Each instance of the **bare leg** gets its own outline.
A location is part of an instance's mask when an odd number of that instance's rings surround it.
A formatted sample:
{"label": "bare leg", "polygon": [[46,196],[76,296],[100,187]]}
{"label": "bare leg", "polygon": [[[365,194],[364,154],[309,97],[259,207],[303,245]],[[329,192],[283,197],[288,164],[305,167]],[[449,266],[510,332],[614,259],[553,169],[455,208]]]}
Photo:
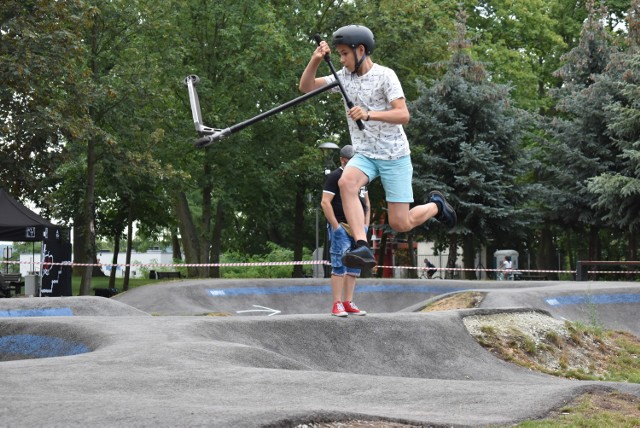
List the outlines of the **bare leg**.
{"label": "bare leg", "polygon": [[362,172],[358,168],[346,166],[340,180],[339,184],[345,215],[350,226],[355,240],[359,240],[366,241],[366,235],[364,231],[364,214],[360,200],[358,196],[360,188],[364,186],[368,183],[368,177]]}
{"label": "bare leg", "polygon": [[344,279],[344,299],[343,303],[346,312],[350,315],[362,316],[367,314],[367,312],[359,309],[353,302],[354,293],[357,277],[353,276],[347,274]]}
{"label": "bare leg", "polygon": [[342,301],[344,286],[346,280],[344,279],[349,276],[347,275],[344,277],[331,274],[331,282],[333,302]]}
{"label": "bare leg", "polygon": [[409,203],[399,203],[389,202],[388,205],[389,225],[395,230],[399,232],[407,232],[420,225],[438,214],[438,208],[436,204],[432,202],[409,209]]}
{"label": "bare leg", "polygon": [[344,295],[343,300],[349,302],[353,300],[354,291],[356,283],[356,277],[346,274],[344,278]]}

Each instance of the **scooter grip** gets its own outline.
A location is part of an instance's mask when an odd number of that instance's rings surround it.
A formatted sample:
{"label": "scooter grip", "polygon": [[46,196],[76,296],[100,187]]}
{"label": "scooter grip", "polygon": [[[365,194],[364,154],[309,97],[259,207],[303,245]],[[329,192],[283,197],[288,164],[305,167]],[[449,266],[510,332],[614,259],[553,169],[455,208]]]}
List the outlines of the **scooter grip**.
{"label": "scooter grip", "polygon": [[[338,77],[331,61],[329,53],[324,56],[325,60],[328,64],[336,80],[338,80]],[[340,89],[347,103],[348,108],[351,109],[355,105],[348,99],[343,87],[340,84]],[[357,120],[356,123],[359,129],[362,131],[366,128],[362,120]],[[315,40],[318,46],[322,40],[319,34],[315,33],[314,38]]]}
{"label": "scooter grip", "polygon": [[203,137],[202,137],[198,139],[194,142],[194,145],[199,148],[203,148],[213,143],[213,139],[211,135]]}
{"label": "scooter grip", "polygon": [[[358,125],[359,130],[364,131],[365,127],[363,122],[360,119],[356,121],[357,127]],[[354,107],[354,103],[350,101],[347,104],[348,108],[350,109]]]}
{"label": "scooter grip", "polygon": [[[314,36],[315,41],[318,46],[320,45],[320,43],[322,40],[319,34],[316,33]],[[328,53],[324,55],[324,60],[328,62],[331,62],[330,55]]]}

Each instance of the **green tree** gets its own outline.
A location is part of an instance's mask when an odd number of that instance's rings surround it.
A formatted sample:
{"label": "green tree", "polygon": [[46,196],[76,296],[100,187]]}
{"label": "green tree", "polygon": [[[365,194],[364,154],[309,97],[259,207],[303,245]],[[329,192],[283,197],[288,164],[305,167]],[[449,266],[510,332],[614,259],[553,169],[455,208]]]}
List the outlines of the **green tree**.
{"label": "green tree", "polygon": [[[556,72],[563,85],[553,93],[558,99],[557,109],[560,114],[549,122],[548,128],[552,137],[542,144],[541,162],[535,173],[536,181],[544,185],[545,191],[541,194],[539,210],[544,217],[538,266],[550,269],[557,267],[555,249],[562,249],[567,255],[581,251],[573,247],[582,239],[573,239],[571,235],[588,238],[581,240],[588,243],[588,253],[581,256],[594,260],[602,257],[601,229],[608,227],[602,220],[602,212],[597,208],[595,196],[587,190],[588,179],[607,171],[617,170],[619,150],[615,146],[611,138],[604,109],[616,95],[615,87],[608,81],[602,80],[598,83],[598,76],[602,75],[617,49],[613,46],[610,34],[603,26],[604,11],[596,9],[591,1],[588,18],[584,24],[578,45],[563,57],[564,65]],[[561,231],[551,233],[555,225]]]}
{"label": "green tree", "polygon": [[449,246],[451,257],[455,257],[459,237],[463,247],[463,259],[465,268],[473,269],[475,256],[481,244],[488,244],[493,237],[508,234],[513,237],[526,225],[527,218],[517,207],[522,200],[522,190],[518,185],[517,177],[522,172],[523,162],[519,149],[523,136],[524,112],[511,106],[508,87],[490,82],[489,76],[482,64],[472,59],[470,52],[470,42],[466,39],[465,14],[461,12],[458,18],[458,35],[452,43],[452,55],[444,76],[429,87],[423,87],[419,98],[410,104],[412,113],[412,125],[408,130],[416,147],[414,188],[426,195],[433,188],[449,194],[458,216],[458,225],[449,235],[448,241],[440,234],[439,240]]}
{"label": "green tree", "polygon": [[[447,41],[453,37],[455,3],[444,0],[367,0],[318,3],[312,0],[257,2],[174,0],[27,2],[8,0],[0,5],[2,20],[0,36],[0,112],[2,119],[0,142],[0,181],[16,195],[29,196],[54,217],[72,221],[76,228],[74,248],[77,262],[95,262],[95,236],[118,240],[133,220],[150,236],[179,228],[187,262],[218,262],[220,254],[231,250],[249,255],[269,253],[269,241],[292,251],[298,260],[314,242],[314,215],[307,195],[320,192],[324,176],[318,142],[330,139],[345,145],[349,140],[340,94],[323,95],[252,126],[204,150],[193,148],[194,131],[183,77],[193,73],[202,77],[198,88],[206,125],[225,128],[301,95],[297,90],[299,76],[313,48],[313,33],[328,39],[336,28],[351,23],[364,23],[376,33],[376,61],[396,69],[409,101],[434,104],[415,109],[409,127],[416,165],[416,191],[428,191],[436,185],[460,197],[461,230],[447,237],[462,238],[481,226],[485,234],[464,242],[466,259],[480,243],[509,245],[504,230],[524,232],[542,244],[546,267],[551,267],[552,250],[570,239],[569,225],[580,224],[572,232],[580,238],[591,225],[601,224],[593,234],[601,240],[615,217],[631,218],[633,211],[613,215],[611,194],[597,189],[591,176],[633,178],[633,149],[621,117],[634,109],[631,79],[621,79],[622,68],[604,73],[606,45],[583,37],[559,75],[551,75],[559,66],[561,53],[575,46],[587,9],[582,2],[559,0],[466,2],[469,32],[475,44],[448,61]],[[517,157],[507,139],[519,146],[528,124],[510,105],[557,115],[545,141],[520,147]],[[616,34],[628,0],[615,0],[598,15],[603,34]],[[525,174],[520,166],[529,149],[534,151],[539,166]],[[374,208],[382,200],[379,182],[369,188]],[[219,276],[219,271],[193,268],[188,275]],[[519,199],[522,182],[530,183],[526,207]],[[524,225],[537,213],[545,219],[529,230]],[[433,152],[431,140],[450,139]],[[556,99],[548,96],[552,87],[562,87]],[[422,130],[437,117],[440,128]],[[570,210],[585,214],[578,223]],[[436,165],[436,174],[429,176],[430,165]],[[442,246],[452,244],[441,235]],[[82,285],[87,294],[90,277]],[[489,118],[489,109],[500,114]],[[634,225],[623,221],[615,227]],[[446,67],[430,67],[441,61]],[[319,73],[330,74],[325,65]]]}
{"label": "green tree", "polygon": [[469,27],[474,39],[473,51],[479,60],[487,64],[494,82],[512,85],[512,97],[519,107],[532,111],[546,110],[553,104],[547,91],[558,82],[552,74],[558,66],[560,56],[570,44],[570,40],[575,32],[575,19],[580,19],[578,3],[559,0],[484,0],[479,2],[465,2],[469,16]]}
{"label": "green tree", "polygon": [[[456,32],[454,27],[457,3],[445,0],[418,0],[406,1],[386,0],[362,1],[354,11],[350,22],[338,21],[335,28],[350,23],[361,23],[370,27],[374,33],[376,42],[375,61],[394,69],[402,83],[406,98],[413,101],[418,95],[419,81],[426,77],[439,77],[440,71],[429,65],[448,58],[448,42]],[[362,22],[362,16],[366,16],[366,21]]]}
{"label": "green tree", "polygon": [[[81,79],[84,46],[81,41],[80,30],[84,24],[83,5],[81,1],[68,1],[64,2],[7,0],[0,4],[0,94],[0,184],[17,197],[28,196],[38,203],[38,194],[47,196],[46,190],[42,188],[41,180],[49,175],[61,161],[66,138],[76,133],[85,116],[77,97],[76,82]],[[90,127],[90,123],[84,122],[84,127]]]}
{"label": "green tree", "polygon": [[628,50],[613,56],[606,72],[599,81],[613,80],[619,92],[617,99],[605,107],[607,118],[608,128],[619,151],[618,167],[616,171],[608,171],[589,179],[587,187],[589,191],[597,196],[596,205],[605,213],[603,219],[628,235],[628,250],[626,257],[631,260],[638,260],[638,246],[637,237],[640,230],[640,106],[638,102],[640,95],[640,1],[634,0],[627,15],[628,33],[627,40]]}
{"label": "green tree", "polygon": [[[312,100],[283,113],[253,125],[196,154],[190,170],[197,184],[179,200],[181,232],[187,258],[204,262],[215,261],[221,252],[220,245],[228,244],[227,250],[240,249],[249,253],[268,252],[267,241],[295,248],[295,257],[301,257],[303,244],[313,242],[304,218],[308,189],[320,189],[322,182],[321,155],[315,144],[327,134],[327,124],[336,121],[342,107],[336,98],[326,97],[324,107],[316,108],[318,101]],[[231,126],[301,95],[297,88],[299,75],[313,48],[312,34],[318,30],[306,26],[317,13],[314,2],[304,2],[294,5],[287,2],[255,3],[220,2],[202,7],[201,2],[193,2],[191,19],[182,23],[189,40],[187,61],[201,78],[198,88],[205,122],[210,126],[221,127]],[[212,272],[196,271],[196,275],[219,275],[218,270]],[[338,6],[330,5],[322,10],[328,14]]]}
{"label": "green tree", "polygon": [[[127,223],[144,217],[143,210],[147,211],[146,220],[160,222],[167,217],[159,215],[158,210],[168,207],[166,192],[161,191],[162,177],[172,177],[172,171],[157,166],[157,159],[162,158],[164,151],[155,149],[163,142],[163,128],[174,119],[170,108],[170,93],[162,86],[167,62],[173,52],[171,40],[157,34],[170,34],[167,17],[171,15],[173,1],[160,2],[85,2],[84,20],[80,29],[85,52],[82,78],[76,84],[91,125],[80,133],[70,133],[65,151],[68,159],[48,181],[64,204],[58,204],[57,211],[62,218],[73,218],[75,230],[74,260],[86,263],[96,263],[95,239],[101,233],[96,222],[96,213],[115,205],[127,213]],[[140,187],[135,189],[131,167],[137,167],[139,176],[144,178],[147,188],[155,184],[154,198],[144,198]],[[89,294],[92,269],[84,269],[80,294]],[[158,204],[155,208],[142,202],[152,200]],[[61,177],[73,177],[67,181]],[[154,216],[148,210],[155,210]],[[134,199],[132,193],[138,193]]]}

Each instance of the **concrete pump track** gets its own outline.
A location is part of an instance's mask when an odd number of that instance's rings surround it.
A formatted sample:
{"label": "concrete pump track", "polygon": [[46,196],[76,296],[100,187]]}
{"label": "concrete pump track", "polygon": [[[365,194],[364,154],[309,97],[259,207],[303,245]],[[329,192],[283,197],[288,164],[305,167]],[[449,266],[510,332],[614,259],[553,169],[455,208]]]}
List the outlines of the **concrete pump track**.
{"label": "concrete pump track", "polygon": [[[464,316],[512,311],[542,311],[558,319],[587,322],[595,316],[603,327],[640,335],[640,290],[636,282],[496,282],[488,281],[360,279],[356,290],[357,304],[370,313],[364,317],[335,318],[329,315],[331,297],[328,279],[198,280],[170,281],[142,287],[112,297],[14,298],[0,300],[0,392],[4,399],[0,405],[0,426],[112,426],[294,427],[301,424],[355,420],[384,421],[423,426],[479,426],[504,425],[543,417],[582,393],[596,389],[615,390],[640,396],[640,384],[567,380],[536,373],[498,359],[478,344],[462,323]],[[418,311],[431,299],[461,290],[480,290],[487,293],[479,308],[426,313]]]}

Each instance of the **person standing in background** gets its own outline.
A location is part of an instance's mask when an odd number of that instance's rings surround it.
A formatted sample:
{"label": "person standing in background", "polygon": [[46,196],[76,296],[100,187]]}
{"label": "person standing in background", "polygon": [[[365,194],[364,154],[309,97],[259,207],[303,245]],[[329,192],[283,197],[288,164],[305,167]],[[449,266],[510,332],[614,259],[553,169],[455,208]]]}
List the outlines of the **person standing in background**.
{"label": "person standing in background", "polygon": [[[361,275],[361,269],[346,267],[342,261],[343,255],[355,245],[352,231],[347,222],[342,205],[342,200],[338,183],[342,175],[345,166],[355,153],[352,145],[346,145],[340,151],[340,166],[328,175],[324,185],[321,206],[328,224],[328,230],[330,238],[330,249],[332,270],[331,275],[331,282],[333,302],[332,316],[344,317],[351,315],[366,315],[365,311],[360,310],[353,302],[356,280]],[[366,235],[370,219],[369,201],[367,189],[363,186],[360,190],[360,200],[364,214],[365,223],[361,225]]]}

